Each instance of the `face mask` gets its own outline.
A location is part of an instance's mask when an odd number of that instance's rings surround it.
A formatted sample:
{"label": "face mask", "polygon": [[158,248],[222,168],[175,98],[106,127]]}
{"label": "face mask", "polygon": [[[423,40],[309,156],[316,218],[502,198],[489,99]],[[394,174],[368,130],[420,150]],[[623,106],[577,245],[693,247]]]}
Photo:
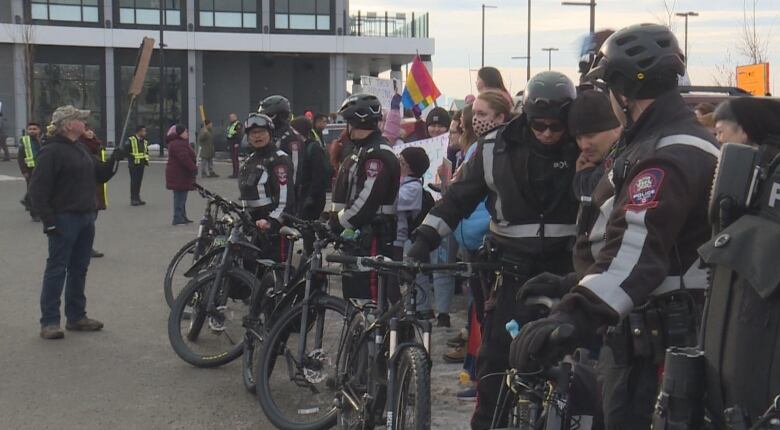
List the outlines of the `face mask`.
{"label": "face mask", "polygon": [[477,136],[481,136],[487,132],[499,125],[499,123],[494,121],[488,121],[479,119],[475,116],[472,121],[473,127],[475,132]]}

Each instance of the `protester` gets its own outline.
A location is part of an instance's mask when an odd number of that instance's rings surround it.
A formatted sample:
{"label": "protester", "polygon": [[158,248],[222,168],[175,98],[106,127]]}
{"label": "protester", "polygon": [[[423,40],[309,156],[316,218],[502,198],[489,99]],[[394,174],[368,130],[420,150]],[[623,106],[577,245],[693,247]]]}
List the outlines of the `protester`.
{"label": "protester", "polygon": [[231,113],[229,116],[229,123],[226,132],[226,139],[228,148],[230,151],[232,167],[232,173],[229,178],[234,179],[238,177],[239,167],[239,158],[240,146],[243,135],[242,125],[235,113]]}
{"label": "protester", "polygon": [[52,115],[52,122],[56,129],[55,134],[41,150],[30,184],[30,192],[33,209],[40,215],[43,225],[43,232],[47,235],[49,253],[43,278],[41,297],[41,337],[45,339],[59,339],[65,336],[60,327],[60,306],[63,287],[65,291],[66,330],[94,331],[103,329],[103,323],[86,316],[85,280],[94,238],[94,221],[97,208],[95,194],[98,183],[105,183],[113,176],[116,164],[128,154],[121,148],[114,151],[108,162],[97,161],[79,141],[85,130],[85,121],[91,112],[68,105],[57,108]]}
{"label": "protester", "polygon": [[[106,152],[104,144],[100,140],[92,129],[86,123],[85,128],[85,132],[81,139],[81,141],[87,148],[92,155],[98,160],[102,162],[106,162]],[[96,200],[97,210],[95,213],[95,222],[97,218],[99,211],[107,209],[108,194],[107,183],[98,183],[96,191]],[[91,258],[100,258],[104,256],[104,253],[98,251],[93,248],[91,251]]]}
{"label": "protester", "polygon": [[0,112],[0,150],[2,150],[4,155],[1,161],[10,161],[11,159],[9,151],[7,144],[7,136],[5,123],[5,119]]}
{"label": "protester", "polygon": [[746,96],[725,101],[719,105],[713,113],[713,118],[716,123],[718,141],[723,144],[728,143],[751,144],[758,145],[773,136],[780,135],[778,128],[780,124],[780,113],[778,109],[778,102],[766,99],[759,99],[751,102]]}
{"label": "protester", "polygon": [[314,138],[312,124],[310,120],[303,115],[294,119],[290,125],[301,137],[305,139],[303,151],[305,155],[301,166],[300,185],[295,184],[298,191],[296,197],[299,204],[297,211],[298,216],[303,219],[312,220],[318,219],[324,210],[325,206],[327,188],[332,174],[328,160],[326,159],[325,150],[320,141]]}
{"label": "protester", "polygon": [[412,132],[405,137],[405,142],[412,142],[425,139],[429,136],[427,132],[427,126],[426,122],[422,118],[422,111],[418,105],[414,105],[411,110],[411,113],[415,120]]}
{"label": "protester", "polygon": [[313,122],[313,133],[315,137],[320,143],[324,143],[323,140],[323,132],[328,124],[328,116],[322,113],[318,113],[314,115]]}
{"label": "protester", "polygon": [[408,147],[401,151],[398,157],[401,177],[397,206],[398,217],[396,238],[394,244],[395,250],[394,254],[397,259],[402,259],[404,248],[410,246],[409,235],[409,226],[414,224],[423,208],[423,176],[430,166],[430,161],[424,149],[417,147]]}
{"label": "protester", "polygon": [[145,201],[141,200],[140,193],[145,168],[149,163],[149,159],[147,133],[147,128],[143,125],[136,126],[135,134],[128,138],[128,144],[130,151],[128,158],[128,166],[130,178],[130,189],[131,205],[135,206],[146,205]]}
{"label": "protester", "polygon": [[208,119],[204,121],[204,125],[201,129],[197,140],[199,149],[200,163],[200,173],[202,178],[210,177],[215,178],[220,176],[214,172],[214,162],[215,150],[212,131],[212,122]]}
{"label": "protester", "polygon": [[29,213],[33,221],[37,222],[41,219],[32,209],[29,193],[29,187],[31,178],[37,163],[36,160],[42,144],[40,138],[40,125],[34,122],[29,122],[26,128],[26,135],[22,136],[18,148],[17,158],[20,170],[25,180],[27,187],[27,191],[21,201],[22,204]]}
{"label": "protester", "polygon": [[400,109],[402,97],[398,94],[396,94],[391,98],[390,109],[386,114],[384,121],[383,136],[388,142],[392,146],[399,144],[404,143],[403,137],[401,135],[402,130],[401,125],[401,116]]}
{"label": "protester", "polygon": [[194,222],[188,218],[186,212],[186,204],[188,192],[194,190],[195,179],[197,175],[196,154],[188,142],[189,134],[185,126],[178,124],[171,127],[166,134],[166,143],[168,147],[168,159],[165,172],[166,188],[173,191],[173,214],[172,225],[179,225]]}
{"label": "protester", "polygon": [[488,90],[493,90],[501,92],[504,97],[509,101],[510,105],[515,105],[512,98],[504,83],[502,76],[499,70],[494,67],[487,66],[480,69],[477,74],[476,86],[478,93],[481,93]]}

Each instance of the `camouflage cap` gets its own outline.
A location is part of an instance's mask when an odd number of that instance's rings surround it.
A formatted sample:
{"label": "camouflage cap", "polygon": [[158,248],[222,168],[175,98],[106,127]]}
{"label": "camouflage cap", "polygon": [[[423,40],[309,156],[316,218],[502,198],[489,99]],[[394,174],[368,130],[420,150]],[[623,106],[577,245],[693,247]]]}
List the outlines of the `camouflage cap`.
{"label": "camouflage cap", "polygon": [[83,120],[89,119],[90,111],[88,110],[81,110],[71,105],[66,105],[57,108],[52,115],[52,124],[57,126],[61,125],[63,121],[76,119]]}

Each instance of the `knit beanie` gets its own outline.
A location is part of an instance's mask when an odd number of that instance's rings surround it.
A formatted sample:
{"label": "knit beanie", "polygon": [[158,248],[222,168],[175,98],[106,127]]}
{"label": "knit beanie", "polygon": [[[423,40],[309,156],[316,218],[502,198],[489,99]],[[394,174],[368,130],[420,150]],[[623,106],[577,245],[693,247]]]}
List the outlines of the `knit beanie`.
{"label": "knit beanie", "polygon": [[601,92],[593,90],[588,90],[579,94],[571,104],[568,115],[568,122],[570,134],[574,136],[605,131],[619,127],[620,123],[614,114],[611,104],[607,95]]}
{"label": "knit beanie", "polygon": [[714,119],[716,122],[720,120],[733,118],[736,123],[740,125],[747,135],[751,142],[759,144],[763,143],[769,136],[776,136],[780,135],[780,102],[769,99],[763,99],[751,97],[739,97],[727,101],[723,103],[715,110]]}
{"label": "knit beanie", "polygon": [[427,114],[426,120],[426,126],[429,126],[435,124],[441,125],[445,127],[449,128],[451,120],[448,112],[444,108],[440,107],[436,107]]}
{"label": "knit beanie", "polygon": [[401,151],[400,155],[401,155],[411,170],[411,176],[419,178],[423,176],[430,166],[430,162],[425,150],[419,147],[410,147]]}

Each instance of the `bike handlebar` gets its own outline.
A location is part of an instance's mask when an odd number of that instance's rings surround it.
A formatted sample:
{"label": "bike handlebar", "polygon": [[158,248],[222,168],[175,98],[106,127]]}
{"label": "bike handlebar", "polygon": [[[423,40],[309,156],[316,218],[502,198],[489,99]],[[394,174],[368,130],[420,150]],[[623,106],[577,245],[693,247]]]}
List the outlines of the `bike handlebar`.
{"label": "bike handlebar", "polygon": [[464,262],[444,264],[438,264],[411,262],[404,262],[394,261],[384,256],[366,257],[355,256],[340,254],[331,254],[325,257],[327,262],[340,263],[346,265],[354,265],[358,266],[358,270],[375,269],[404,270],[414,272],[449,271],[472,272],[476,270],[491,269],[496,268],[495,264],[489,263],[468,263]]}

